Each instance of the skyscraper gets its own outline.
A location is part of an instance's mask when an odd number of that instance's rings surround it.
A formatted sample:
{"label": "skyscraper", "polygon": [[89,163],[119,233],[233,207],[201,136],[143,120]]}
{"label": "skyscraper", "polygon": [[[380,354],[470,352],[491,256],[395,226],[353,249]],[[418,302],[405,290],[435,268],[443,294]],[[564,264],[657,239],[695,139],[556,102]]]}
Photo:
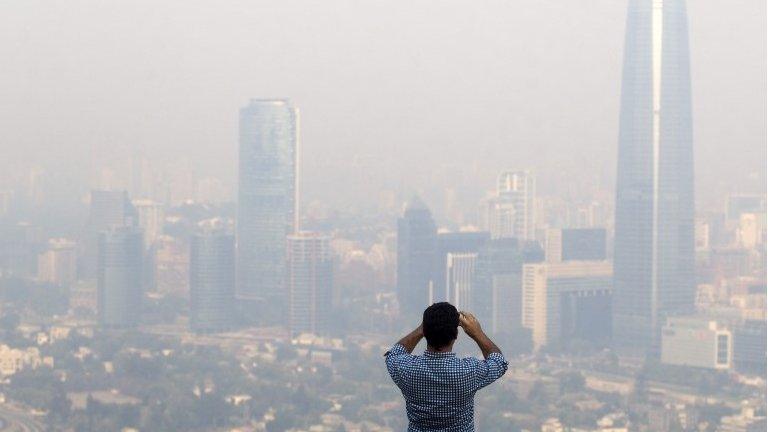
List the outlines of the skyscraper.
{"label": "skyscraper", "polygon": [[408,316],[420,315],[434,296],[433,280],[436,249],[437,230],[430,211],[419,197],[414,197],[407,205],[403,216],[398,220],[397,237],[397,291],[401,314]]}
{"label": "skyscraper", "polygon": [[476,260],[470,296],[471,300],[471,309],[477,316],[480,321],[487,324],[487,329],[492,334],[496,335],[509,332],[520,327],[522,322],[521,313],[522,290],[521,286],[522,274],[522,268],[524,260],[521,242],[513,238],[490,240],[479,252]]}
{"label": "skyscraper", "polygon": [[96,232],[107,230],[111,228],[134,224],[136,217],[136,213],[133,207],[126,191],[116,190],[93,190],[91,193],[90,210],[88,226],[91,231]]}
{"label": "skyscraper", "polygon": [[318,335],[326,335],[329,331],[331,312],[332,290],[332,274],[333,264],[329,237],[321,234],[308,232],[300,232],[287,237],[288,284],[290,300],[290,311],[289,315],[291,334],[295,336],[302,333],[312,333]]}
{"label": "skyscraper", "polygon": [[97,274],[99,237],[102,232],[118,227],[135,225],[137,221],[137,215],[134,207],[133,207],[126,191],[118,190],[91,190],[89,216],[84,238],[80,243],[82,258],[79,262],[80,267],[79,271],[81,276],[85,278],[94,278]]}
{"label": "skyscraper", "polygon": [[190,325],[193,331],[203,333],[221,331],[232,328],[234,321],[235,281],[235,252],[234,237],[220,229],[207,229],[192,237],[190,247],[190,304],[191,308]]}
{"label": "skyscraper", "polygon": [[658,353],[660,329],[666,317],[691,310],[694,302],[694,213],[693,155],[687,18],[685,0],[630,0],[627,20],[622,87],[617,179],[614,291],[614,340],[617,346]]}
{"label": "skyscraper", "polygon": [[447,301],[451,303],[459,310],[467,310],[471,308],[471,301],[472,281],[474,277],[474,271],[477,259],[478,253],[448,253],[446,258],[447,262],[447,279],[446,283],[447,287]]}
{"label": "skyscraper", "polygon": [[533,240],[535,228],[535,210],[534,206],[535,188],[534,176],[528,171],[507,171],[501,173],[498,178],[496,195],[487,202],[485,210],[487,212],[484,218],[492,238],[517,238],[523,240]]}
{"label": "skyscraper", "polygon": [[[446,284],[449,278],[448,267],[448,255],[453,254],[476,253],[489,241],[490,237],[489,232],[482,232],[469,231],[465,232],[456,232],[438,233],[436,238],[435,263],[434,274],[432,278],[433,296],[433,301],[446,301],[453,302],[450,290]],[[468,303],[463,307],[470,308]]]}
{"label": "skyscraper", "polygon": [[97,293],[98,315],[100,326],[120,328],[138,325],[141,310],[142,292],[142,232],[134,227],[116,227],[100,233],[98,252],[98,270]]}
{"label": "skyscraper", "polygon": [[239,183],[236,237],[237,247],[237,293],[240,298],[260,300],[265,307],[263,313],[275,312],[268,317],[267,321],[279,320],[287,309],[287,297],[284,285],[285,278],[286,236],[297,230],[297,191],[298,121],[298,110],[286,99],[252,99],[248,105],[240,110],[239,131]]}

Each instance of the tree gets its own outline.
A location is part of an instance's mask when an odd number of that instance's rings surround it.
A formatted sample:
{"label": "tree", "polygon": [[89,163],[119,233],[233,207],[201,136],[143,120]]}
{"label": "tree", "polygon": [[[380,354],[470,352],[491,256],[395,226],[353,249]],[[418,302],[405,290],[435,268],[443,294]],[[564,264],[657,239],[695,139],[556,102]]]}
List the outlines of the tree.
{"label": "tree", "polygon": [[568,393],[577,393],[583,391],[585,387],[585,378],[580,372],[576,371],[567,372],[560,377],[560,394],[562,395]]}

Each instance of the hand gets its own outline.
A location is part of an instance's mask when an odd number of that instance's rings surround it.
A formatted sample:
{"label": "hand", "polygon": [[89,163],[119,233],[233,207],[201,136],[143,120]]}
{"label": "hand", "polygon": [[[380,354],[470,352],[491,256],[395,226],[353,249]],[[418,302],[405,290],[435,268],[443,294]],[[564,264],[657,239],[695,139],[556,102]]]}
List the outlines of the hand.
{"label": "hand", "polygon": [[459,318],[460,320],[460,325],[464,330],[467,335],[474,339],[478,335],[482,334],[481,326],[478,320],[472,314],[468,312],[462,311]]}

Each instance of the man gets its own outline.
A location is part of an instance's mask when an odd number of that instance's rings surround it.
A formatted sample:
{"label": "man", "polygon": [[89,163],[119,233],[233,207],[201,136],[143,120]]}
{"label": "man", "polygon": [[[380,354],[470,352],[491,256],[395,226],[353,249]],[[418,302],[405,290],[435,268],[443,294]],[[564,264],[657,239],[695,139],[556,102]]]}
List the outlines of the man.
{"label": "man", "polygon": [[[459,313],[454,306],[446,302],[432,304],[424,311],[422,324],[392,347],[385,355],[387,369],[392,379],[400,389],[405,399],[410,432],[437,431],[463,432],[474,431],[474,417],[473,400],[476,392],[499,378],[506,372],[508,364],[498,347],[484,334],[479,323],[473,315],[467,312]],[[460,359],[451,351],[457,338],[459,325],[463,328],[464,332],[477,343],[485,359],[479,360],[473,357]],[[422,356],[410,354],[423,336],[427,341],[427,349]]]}

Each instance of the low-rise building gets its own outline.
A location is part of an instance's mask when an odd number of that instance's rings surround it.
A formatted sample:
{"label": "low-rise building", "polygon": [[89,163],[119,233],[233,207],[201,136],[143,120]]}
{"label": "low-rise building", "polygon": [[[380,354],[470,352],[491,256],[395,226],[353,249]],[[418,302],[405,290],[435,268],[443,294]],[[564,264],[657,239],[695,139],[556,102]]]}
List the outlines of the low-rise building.
{"label": "low-rise building", "polygon": [[46,364],[52,366],[53,362],[51,357],[41,358],[39,350],[35,347],[22,349],[12,348],[4,344],[0,346],[0,375],[6,376],[11,375],[28,368],[35,369],[41,365]]}
{"label": "low-rise building", "polygon": [[731,331],[718,324],[718,322],[702,317],[688,316],[686,317],[670,317],[662,330],[661,357],[662,363],[673,365],[686,366],[715,369],[728,369],[732,367],[733,347]]}

